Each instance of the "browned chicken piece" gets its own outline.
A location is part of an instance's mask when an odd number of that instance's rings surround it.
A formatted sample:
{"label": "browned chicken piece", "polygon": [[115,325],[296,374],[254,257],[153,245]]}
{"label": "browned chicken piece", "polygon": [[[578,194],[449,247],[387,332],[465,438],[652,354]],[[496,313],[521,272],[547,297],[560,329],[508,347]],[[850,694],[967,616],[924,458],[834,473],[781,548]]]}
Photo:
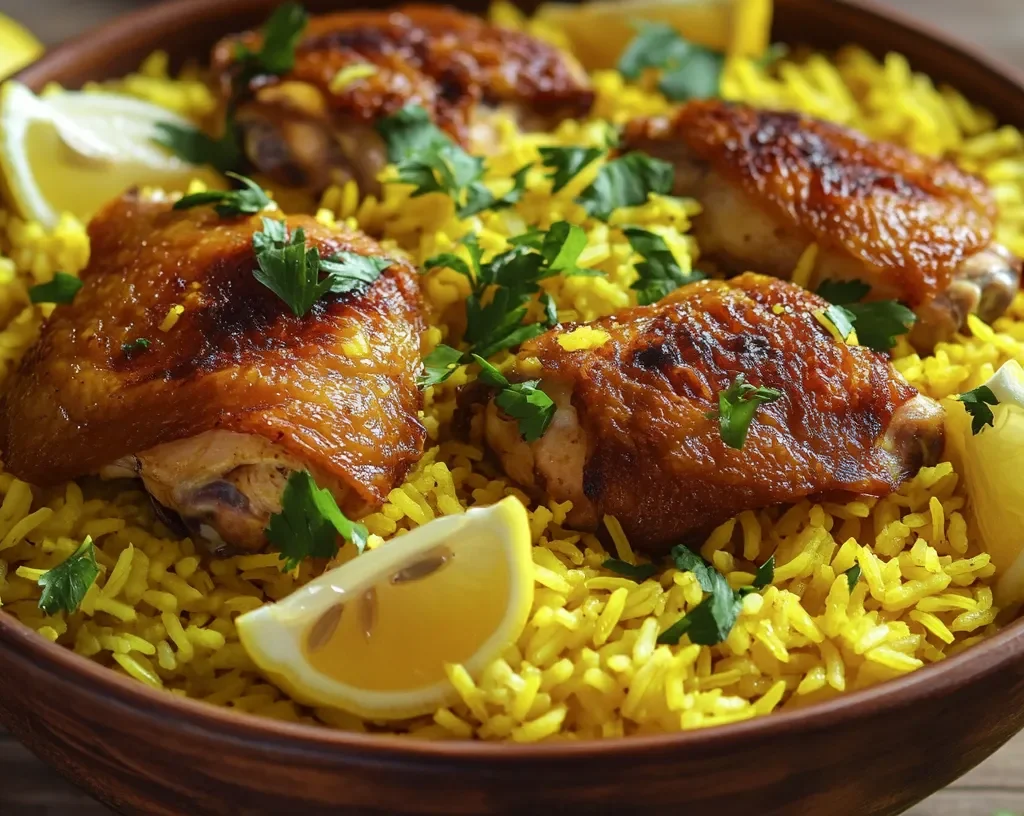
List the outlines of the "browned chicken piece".
{"label": "browned chicken piece", "polygon": [[[411,5],[395,11],[350,11],[311,18],[297,47],[294,69],[282,77],[259,75],[240,88],[235,54],[239,43],[257,49],[261,35],[253,31],[221,41],[213,51],[213,69],[220,76],[223,98],[237,100],[236,120],[241,129],[244,152],[255,167],[279,183],[318,192],[330,184],[355,179],[364,192],[377,190],[376,176],[386,163],[386,151],[373,123],[413,103],[425,109],[437,125],[466,148],[472,140],[483,147],[494,138],[487,123],[496,109],[509,107],[527,129],[544,129],[561,119],[586,114],[595,98],[583,68],[570,56],[529,35],[494,26],[477,17],[439,6]],[[361,66],[362,75],[345,82],[345,69]]]}
{"label": "browned chicken piece", "polygon": [[812,288],[823,280],[859,279],[871,285],[870,299],[900,299],[920,316],[911,339],[923,349],[955,333],[972,312],[990,323],[1008,307],[1020,285],[1020,261],[994,240],[995,205],[985,184],[949,162],[927,158],[894,145],[874,141],[851,130],[797,114],[768,111],[714,100],[688,103],[674,117],[632,121],[625,134],[624,149],[638,149],[671,162],[676,166],[675,194],[697,198],[704,207],[693,228],[702,251],[722,272],[737,273],[750,270],[789,279],[806,247],[816,241],[820,248]]}
{"label": "browned chicken piece", "polygon": [[[658,304],[637,308],[588,324],[609,336],[603,344],[587,350],[567,351],[561,342],[573,326],[554,329],[523,345],[516,360],[554,401],[558,409],[545,435],[529,445],[520,438],[516,422],[504,416],[492,401],[487,407],[486,436],[509,475],[527,488],[573,504],[567,521],[576,528],[595,529],[605,513],[617,518],[635,546],[658,553],[691,533],[701,533],[743,511],[815,497],[884,496],[924,465],[936,461],[943,449],[943,411],[938,403],[917,393],[881,354],[836,340],[814,314],[828,304],[794,284],[748,272],[729,281],[705,281],[687,286]],[[783,396],[758,408],[742,450],[723,442],[716,413],[719,392],[727,389],[741,373],[751,385],[777,389]]]}
{"label": "browned chicken piece", "polygon": [[[262,548],[268,516],[281,510],[281,492],[290,473],[307,468],[321,487],[329,488],[346,514],[357,516],[378,505],[421,455],[426,434],[417,416],[422,401],[414,380],[420,366],[421,301],[412,268],[397,260],[365,291],[323,298],[303,318],[295,317],[285,302],[254,278],[253,233],[262,228],[259,216],[220,219],[210,210],[171,211],[170,205],[129,194],[103,209],[89,225],[91,259],[73,303],[56,307],[0,402],[0,447],[7,470],[36,486],[92,474],[139,477],[158,503],[174,511],[218,553]],[[307,216],[290,216],[286,221],[289,231],[304,227],[307,242],[325,256],[344,251],[383,257],[381,247],[361,233],[328,228]],[[143,337],[150,346],[132,352],[121,347]],[[176,323],[166,319],[183,306]]]}

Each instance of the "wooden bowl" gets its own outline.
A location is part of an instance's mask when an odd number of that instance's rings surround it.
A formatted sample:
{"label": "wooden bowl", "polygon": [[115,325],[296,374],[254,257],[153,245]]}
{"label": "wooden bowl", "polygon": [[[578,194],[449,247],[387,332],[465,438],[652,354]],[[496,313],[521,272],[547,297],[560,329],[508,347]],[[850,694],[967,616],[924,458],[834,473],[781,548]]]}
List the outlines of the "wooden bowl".
{"label": "wooden bowl", "polygon": [[[526,746],[464,742],[428,743],[393,737],[359,735],[259,719],[155,691],[49,643],[0,611],[0,720],[32,750],[74,782],[121,811],[158,814],[317,813],[407,813],[536,812],[542,808],[597,812],[700,812],[712,814],[858,814],[895,814],[933,793],[984,760],[1024,726],[1024,620],[965,653],[890,683],[809,708],[705,731],[608,741]],[[897,49],[938,80],[953,83],[1008,123],[1024,128],[1024,82],[1018,74],[918,26],[861,1],[777,0],[777,40],[829,48],[856,41],[879,53]],[[155,48],[168,49],[174,58],[203,57],[216,37],[260,22],[276,0],[181,0],[140,10],[54,50],[19,77],[36,89],[53,80],[71,86],[128,72]],[[339,4],[315,0],[306,6],[319,12]],[[480,11],[483,0],[465,0],[460,5]]]}

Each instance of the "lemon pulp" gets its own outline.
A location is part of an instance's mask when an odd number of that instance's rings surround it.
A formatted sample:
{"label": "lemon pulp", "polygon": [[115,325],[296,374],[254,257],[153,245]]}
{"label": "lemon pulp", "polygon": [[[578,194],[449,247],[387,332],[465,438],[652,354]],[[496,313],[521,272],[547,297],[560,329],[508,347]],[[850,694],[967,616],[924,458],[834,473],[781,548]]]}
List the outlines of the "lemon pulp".
{"label": "lemon pulp", "polygon": [[268,604],[238,618],[237,627],[242,645],[265,675],[302,703],[340,708],[370,719],[398,719],[429,713],[455,700],[458,695],[448,676],[448,666],[460,663],[471,676],[480,672],[521,635],[532,607],[534,584],[531,538],[527,510],[511,496],[494,505],[436,519],[375,548],[318,577],[278,603]]}
{"label": "lemon pulp", "polygon": [[324,639],[313,624],[306,638],[305,653],[313,669],[353,687],[382,690],[393,690],[431,684],[445,679],[444,663],[466,663],[505,617],[510,582],[507,570],[494,571],[494,560],[486,549],[500,547],[500,539],[490,531],[483,530],[457,552],[445,547],[406,568],[415,573],[418,564],[439,565],[434,572],[408,581],[386,575],[359,596],[325,612],[317,622],[339,618],[334,634]]}

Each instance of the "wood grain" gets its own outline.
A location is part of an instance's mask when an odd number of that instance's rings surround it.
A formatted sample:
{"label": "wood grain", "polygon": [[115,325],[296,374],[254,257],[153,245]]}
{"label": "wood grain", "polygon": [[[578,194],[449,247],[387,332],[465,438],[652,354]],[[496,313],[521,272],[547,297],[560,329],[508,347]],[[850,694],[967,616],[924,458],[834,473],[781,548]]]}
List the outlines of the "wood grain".
{"label": "wood grain", "polygon": [[[988,816],[1000,808],[1024,814],[1024,736],[1020,736],[971,773],[908,812],[914,816]],[[6,735],[0,732],[0,813],[25,816],[74,813],[89,816],[111,813],[107,808],[86,798]],[[1020,0],[976,0],[967,4],[961,0],[890,0],[890,4],[984,46],[986,52],[1024,67],[1024,42],[1019,25],[1022,13]],[[140,0],[0,0],[0,11],[26,23],[50,45],[105,18],[146,3]],[[835,809],[837,816],[850,812]]]}

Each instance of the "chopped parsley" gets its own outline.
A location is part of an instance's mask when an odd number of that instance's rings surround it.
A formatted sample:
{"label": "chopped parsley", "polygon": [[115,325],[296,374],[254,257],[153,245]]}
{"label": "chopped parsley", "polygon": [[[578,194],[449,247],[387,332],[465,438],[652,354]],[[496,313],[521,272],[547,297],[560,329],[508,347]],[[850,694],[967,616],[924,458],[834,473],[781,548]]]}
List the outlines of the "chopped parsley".
{"label": "chopped parsley", "polygon": [[369,533],[364,525],[351,521],[342,513],[330,491],[318,487],[307,470],[290,474],[282,495],[282,511],[271,516],[265,531],[267,540],[279,551],[285,572],[291,571],[307,558],[332,558],[339,549],[337,541],[338,535],[354,544],[360,554],[364,551]]}
{"label": "chopped parsley", "polygon": [[34,304],[50,303],[57,304],[70,304],[83,285],[79,278],[59,270],[49,282],[35,285],[28,289],[29,301]]}
{"label": "chopped parsley", "polygon": [[36,581],[42,590],[38,605],[45,614],[52,615],[60,611],[71,613],[77,610],[86,594],[97,578],[100,571],[95,555],[95,549],[91,537],[87,536],[77,550],[65,561],[42,574]]}
{"label": "chopped parsley", "polygon": [[288,3],[277,7],[264,24],[261,30],[261,45],[258,51],[253,51],[243,44],[237,44],[235,57],[241,67],[243,81],[259,75],[282,75],[292,70],[295,64],[295,53],[300,38],[308,23],[308,15],[301,5],[294,3]]}
{"label": "chopped parsley", "polygon": [[823,310],[822,314],[835,328],[844,342],[848,340],[855,333],[854,322],[856,318],[848,309],[843,306],[832,304]]}
{"label": "chopped parsley", "polygon": [[607,220],[613,211],[619,208],[642,205],[652,193],[665,195],[671,192],[674,180],[674,169],[670,163],[650,157],[641,152],[633,152],[611,161],[603,166],[594,182],[585,189],[577,199],[589,215],[600,220]]}
{"label": "chopped parsley", "polygon": [[852,593],[860,579],[862,570],[859,564],[856,564],[844,573],[848,582],[848,590]]}
{"label": "chopped parsley", "polygon": [[489,386],[500,390],[494,402],[506,415],[517,420],[520,434],[526,442],[532,442],[541,438],[546,431],[555,413],[556,406],[549,396],[538,388],[539,380],[532,380],[513,384],[496,368],[479,355],[474,354],[473,358],[481,367],[480,381]]}
{"label": "chopped parsley", "polygon": [[627,79],[636,80],[648,69],[658,69],[661,73],[657,87],[665,97],[674,101],[713,98],[720,96],[721,77],[725,64],[725,55],[687,40],[673,27],[665,24],[641,22],[636,36],[623,52],[617,68]]}
{"label": "chopped parsley", "polygon": [[176,210],[183,210],[203,206],[212,205],[216,213],[223,218],[241,215],[252,215],[260,212],[271,204],[262,187],[247,177],[229,171],[225,174],[243,184],[243,189],[226,191],[212,190],[196,193],[182,197],[172,207]]}
{"label": "chopped parsley", "polygon": [[622,560],[612,558],[604,561],[602,565],[603,568],[627,578],[636,582],[641,583],[657,574],[659,568],[655,565],[650,563],[634,565]]}
{"label": "chopped parsley", "polygon": [[396,165],[399,182],[415,186],[414,197],[433,192],[445,194],[455,202],[457,215],[461,218],[467,218],[488,209],[495,210],[510,207],[522,198],[530,165],[520,168],[513,176],[513,187],[506,195],[497,198],[483,182],[484,162],[482,158],[469,154],[434,124],[425,110],[418,105],[408,105],[395,114],[378,120],[375,127],[387,145],[389,163]]}
{"label": "chopped parsley", "polygon": [[462,352],[445,344],[438,344],[423,360],[424,372],[417,379],[417,386],[422,389],[444,382],[454,371],[464,356]]}
{"label": "chopped parsley", "polygon": [[454,253],[445,253],[427,260],[425,268],[447,267],[465,276],[470,283],[471,293],[466,302],[466,328],[463,339],[470,345],[470,352],[486,358],[536,337],[558,320],[553,301],[543,299],[545,323],[523,324],[532,300],[540,291],[539,281],[555,275],[580,273],[576,265],[586,245],[586,235],[582,228],[563,221],[554,223],[547,232],[533,230],[512,241],[514,247],[484,263],[476,235],[469,235],[462,241],[470,258],[469,262]]}
{"label": "chopped parsley", "polygon": [[126,357],[130,358],[149,349],[151,344],[149,339],[142,337],[123,343],[121,347],[122,352]]}
{"label": "chopped parsley", "polygon": [[774,580],[775,564],[775,556],[774,552],[765,563],[758,568],[752,585],[754,589],[762,589],[772,584]]}
{"label": "chopped parsley", "polygon": [[644,257],[643,262],[637,263],[635,267],[639,277],[631,286],[637,293],[637,300],[640,305],[653,304],[681,286],[705,278],[701,272],[683,270],[665,241],[660,235],[638,227],[626,227],[623,231],[634,251]]}
{"label": "chopped parsley", "polygon": [[658,636],[658,644],[676,645],[685,633],[693,644],[712,646],[724,642],[732,630],[741,612],[743,599],[746,594],[769,586],[774,579],[775,559],[774,554],[758,569],[752,586],[743,588],[738,591],[733,590],[727,579],[717,569],[684,545],[678,545],[671,550],[671,557],[678,570],[693,573],[702,589],[707,595],[701,603]]}
{"label": "chopped parsley", "polygon": [[542,165],[552,171],[548,176],[552,183],[552,192],[556,193],[561,190],[587,166],[606,153],[605,149],[594,147],[539,147]]}
{"label": "chopped parsley", "polygon": [[365,256],[345,250],[322,260],[317,247],[306,248],[304,229],[297,228],[289,239],[284,221],[263,217],[264,230],[254,233],[252,243],[258,267],[253,273],[257,280],[280,297],[298,318],[308,313],[316,301],[328,294],[343,294],[364,289],[376,281],[392,261],[385,257]]}
{"label": "chopped parsley", "polygon": [[972,435],[977,435],[987,426],[994,427],[994,415],[990,406],[998,405],[999,401],[988,386],[984,385],[959,395],[955,399],[962,403],[972,420]]}
{"label": "chopped parsley", "polygon": [[739,373],[728,388],[719,392],[718,398],[719,406],[718,410],[707,415],[709,419],[719,419],[721,438],[728,446],[738,450],[743,448],[750,425],[759,406],[779,399],[784,395],[779,390],[762,386],[756,387],[747,383],[744,373]]}
{"label": "chopped parsley", "polygon": [[833,317],[837,317],[856,331],[858,343],[879,352],[888,352],[895,346],[897,336],[907,333],[916,321],[916,316],[912,310],[895,300],[860,302],[870,291],[870,286],[858,280],[848,281],[823,281],[816,293],[842,310],[826,310],[826,314],[844,337],[850,336]]}
{"label": "chopped parsley", "polygon": [[167,148],[179,158],[191,164],[200,165],[209,165],[223,173],[230,171],[239,166],[242,159],[242,154],[237,127],[230,119],[226,120],[224,134],[216,139],[193,127],[185,127],[172,123],[164,122],[156,124],[157,133],[152,139],[157,143]]}

